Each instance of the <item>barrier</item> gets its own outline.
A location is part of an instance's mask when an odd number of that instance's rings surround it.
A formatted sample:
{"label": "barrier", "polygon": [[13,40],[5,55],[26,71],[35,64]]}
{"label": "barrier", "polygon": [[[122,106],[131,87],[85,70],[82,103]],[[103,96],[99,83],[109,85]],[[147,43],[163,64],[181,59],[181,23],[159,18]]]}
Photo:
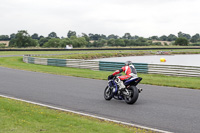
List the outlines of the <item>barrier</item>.
{"label": "barrier", "polygon": [[200,67],[194,66],[189,66],[173,65],[166,65],[152,64],[148,64],[148,73],[153,74],[162,74],[166,75],[179,76],[197,77],[200,77]]}
{"label": "barrier", "polygon": [[65,59],[47,59],[47,65],[56,66],[66,66],[67,62]]}
{"label": "barrier", "polygon": [[102,71],[114,71],[121,68],[123,65],[124,67],[124,63],[118,62],[111,62],[99,61],[99,70]]}
{"label": "barrier", "polygon": [[[124,62],[116,62],[96,61],[89,60],[73,59],[67,59],[41,58],[33,57],[24,55],[23,60],[24,62],[28,63],[46,65],[57,66],[68,67],[81,68],[94,70],[105,71],[114,71],[118,69],[121,69],[122,66],[124,66]],[[133,63],[137,71],[137,72],[141,73],[158,74],[168,75],[175,76],[179,76],[196,77],[200,77],[200,67],[196,66],[190,66],[170,65],[164,65],[156,64],[138,63]]]}
{"label": "barrier", "polygon": [[62,59],[46,58],[42,58],[32,57],[29,55],[24,55],[23,57],[23,61],[27,63],[38,64],[43,65],[60,66],[65,67],[69,67],[82,68],[94,70],[99,70],[99,61],[84,60],[76,59]]}
{"label": "barrier", "polygon": [[84,60],[74,59],[68,59],[66,60],[67,62],[67,67],[83,68],[88,69],[95,70],[99,70],[99,62],[97,61]]}
{"label": "barrier", "polygon": [[[114,71],[118,69],[122,69],[120,68],[124,66],[124,62],[111,62],[99,61],[99,70],[102,71]],[[139,72],[144,73],[148,73],[148,64],[146,63],[133,63],[133,64],[135,67],[138,73]]]}

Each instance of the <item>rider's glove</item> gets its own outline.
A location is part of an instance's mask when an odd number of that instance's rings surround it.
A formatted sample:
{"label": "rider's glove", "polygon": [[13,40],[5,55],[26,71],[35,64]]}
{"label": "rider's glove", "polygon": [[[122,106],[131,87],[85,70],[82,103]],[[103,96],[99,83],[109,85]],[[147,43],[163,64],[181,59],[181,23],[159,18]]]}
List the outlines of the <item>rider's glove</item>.
{"label": "rider's glove", "polygon": [[112,79],[114,76],[113,75],[109,75],[108,78],[108,80]]}

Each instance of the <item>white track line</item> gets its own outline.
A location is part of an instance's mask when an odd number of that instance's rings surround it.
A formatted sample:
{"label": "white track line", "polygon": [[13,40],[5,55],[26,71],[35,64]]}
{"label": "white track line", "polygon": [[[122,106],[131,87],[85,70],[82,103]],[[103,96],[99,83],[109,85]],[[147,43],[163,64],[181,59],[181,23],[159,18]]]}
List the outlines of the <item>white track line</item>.
{"label": "white track line", "polygon": [[2,95],[0,95],[0,97],[8,98],[11,99],[20,101],[33,104],[36,105],[37,105],[50,108],[52,109],[59,110],[72,113],[80,115],[87,116],[102,120],[107,121],[113,122],[116,123],[125,125],[130,126],[137,127],[135,128],[140,128],[153,131],[163,133],[174,133],[172,132],[166,131],[153,128],[151,128],[135,124],[124,122],[116,120],[112,120],[107,118],[97,116],[84,113],[79,112],[66,109],[56,107],[48,105],[35,102],[25,100],[21,99],[8,96]]}

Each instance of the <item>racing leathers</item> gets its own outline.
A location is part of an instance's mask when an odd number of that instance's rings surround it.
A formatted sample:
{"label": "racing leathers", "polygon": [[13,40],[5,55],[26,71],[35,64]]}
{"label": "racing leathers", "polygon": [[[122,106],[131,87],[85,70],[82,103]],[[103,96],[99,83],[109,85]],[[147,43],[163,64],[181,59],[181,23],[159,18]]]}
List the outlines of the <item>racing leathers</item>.
{"label": "racing leathers", "polygon": [[134,66],[135,65],[130,64],[132,65],[127,65],[123,67],[119,70],[117,70],[112,74],[113,76],[122,72],[125,72],[126,75],[120,76],[118,76],[118,80],[117,83],[119,86],[119,90],[123,88],[125,88],[125,86],[123,82],[125,80],[129,78],[137,78],[137,72]]}

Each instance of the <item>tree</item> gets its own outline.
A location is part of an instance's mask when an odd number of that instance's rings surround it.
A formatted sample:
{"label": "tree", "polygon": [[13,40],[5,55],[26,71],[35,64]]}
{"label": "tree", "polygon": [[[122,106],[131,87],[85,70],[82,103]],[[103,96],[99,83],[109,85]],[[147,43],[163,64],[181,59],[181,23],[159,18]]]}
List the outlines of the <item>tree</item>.
{"label": "tree", "polygon": [[85,47],[88,43],[85,39],[84,37],[80,37],[78,38],[79,44],[80,47]]}
{"label": "tree", "polygon": [[[101,41],[97,40],[99,41],[94,41],[93,44],[94,47],[102,47],[104,45]],[[104,41],[103,40],[103,42],[104,42]]]}
{"label": "tree", "polygon": [[67,37],[70,38],[72,37],[70,36],[76,36],[76,32],[74,31],[69,30],[67,34]]}
{"label": "tree", "polygon": [[87,45],[88,43],[85,39],[84,37],[80,37],[78,38],[75,36],[71,36],[70,39],[70,41],[74,48],[75,47],[83,47]]}
{"label": "tree", "polygon": [[100,39],[107,39],[106,35],[102,34],[100,35]]}
{"label": "tree", "polygon": [[148,40],[142,37],[140,37],[135,41],[138,42],[146,42]]}
{"label": "tree", "polygon": [[174,41],[178,38],[173,34],[170,34],[168,37],[167,41]]}
{"label": "tree", "polygon": [[50,38],[58,38],[56,33],[55,32],[51,32],[48,36]]}
{"label": "tree", "polygon": [[162,36],[158,39],[162,41],[167,41],[168,37],[165,35]]}
{"label": "tree", "polygon": [[99,42],[99,46],[102,47],[106,45],[107,41],[105,39],[101,39],[97,42]]}
{"label": "tree", "polygon": [[39,37],[37,33],[35,33],[30,37],[33,39],[39,40]]}
{"label": "tree", "polygon": [[60,43],[60,39],[58,38],[52,38],[47,41],[49,42],[47,42],[42,46],[45,47],[55,47],[55,48],[59,47]]}
{"label": "tree", "polygon": [[15,38],[16,34],[14,33],[13,32],[10,36],[10,40]]}
{"label": "tree", "polygon": [[27,31],[23,30],[20,31],[19,30],[14,39],[11,39],[10,43],[9,41],[9,46],[14,47],[34,47],[38,45],[37,41],[31,38],[29,34],[28,35]]}
{"label": "tree", "polygon": [[136,36],[132,36],[131,39],[136,39],[141,38],[139,36],[135,35]]}
{"label": "tree", "polygon": [[59,46],[62,47],[66,47],[66,45],[71,45],[71,42],[69,38],[63,38],[65,39],[61,39],[60,44]]}
{"label": "tree", "polygon": [[115,42],[115,46],[125,46],[125,43],[123,39],[116,39]]}
{"label": "tree", "polygon": [[82,38],[83,36],[88,43],[90,40],[89,36],[87,34],[83,33],[82,34]]}
{"label": "tree", "polygon": [[118,39],[119,37],[119,36],[112,34],[107,37],[109,39]]}
{"label": "tree", "polygon": [[109,38],[107,45],[110,46],[115,46],[115,39],[111,38],[110,40]]}
{"label": "tree", "polygon": [[175,45],[186,46],[190,43],[189,42],[187,39],[188,38],[180,37],[175,40]]}
{"label": "tree", "polygon": [[10,39],[8,35],[7,35],[0,35],[0,40],[5,41],[11,40]]}
{"label": "tree", "polygon": [[150,44],[146,41],[148,41],[146,38],[140,37],[139,38],[135,40],[131,40],[131,45],[136,46],[148,46]]}
{"label": "tree", "polygon": [[100,34],[90,34],[92,33],[89,34],[90,40],[98,40],[102,37],[101,36]]}
{"label": "tree", "polygon": [[153,36],[148,39],[155,40],[159,40],[159,37],[157,36]]}
{"label": "tree", "polygon": [[200,35],[198,33],[193,36],[192,37],[190,41],[193,43],[197,42],[200,38]]}
{"label": "tree", "polygon": [[126,39],[131,39],[131,34],[129,33],[125,33],[123,37],[121,38]]}
{"label": "tree", "polygon": [[45,37],[47,38],[41,37],[39,41],[39,44],[41,48],[47,41],[48,43],[48,40],[52,39],[48,37]]}
{"label": "tree", "polygon": [[44,36],[40,35],[42,36],[39,36],[38,40],[41,40],[39,39],[44,38]]}
{"label": "tree", "polygon": [[188,34],[184,34],[186,33],[179,32],[178,35],[179,38],[185,38],[189,40],[190,38],[191,40],[191,36]]}

